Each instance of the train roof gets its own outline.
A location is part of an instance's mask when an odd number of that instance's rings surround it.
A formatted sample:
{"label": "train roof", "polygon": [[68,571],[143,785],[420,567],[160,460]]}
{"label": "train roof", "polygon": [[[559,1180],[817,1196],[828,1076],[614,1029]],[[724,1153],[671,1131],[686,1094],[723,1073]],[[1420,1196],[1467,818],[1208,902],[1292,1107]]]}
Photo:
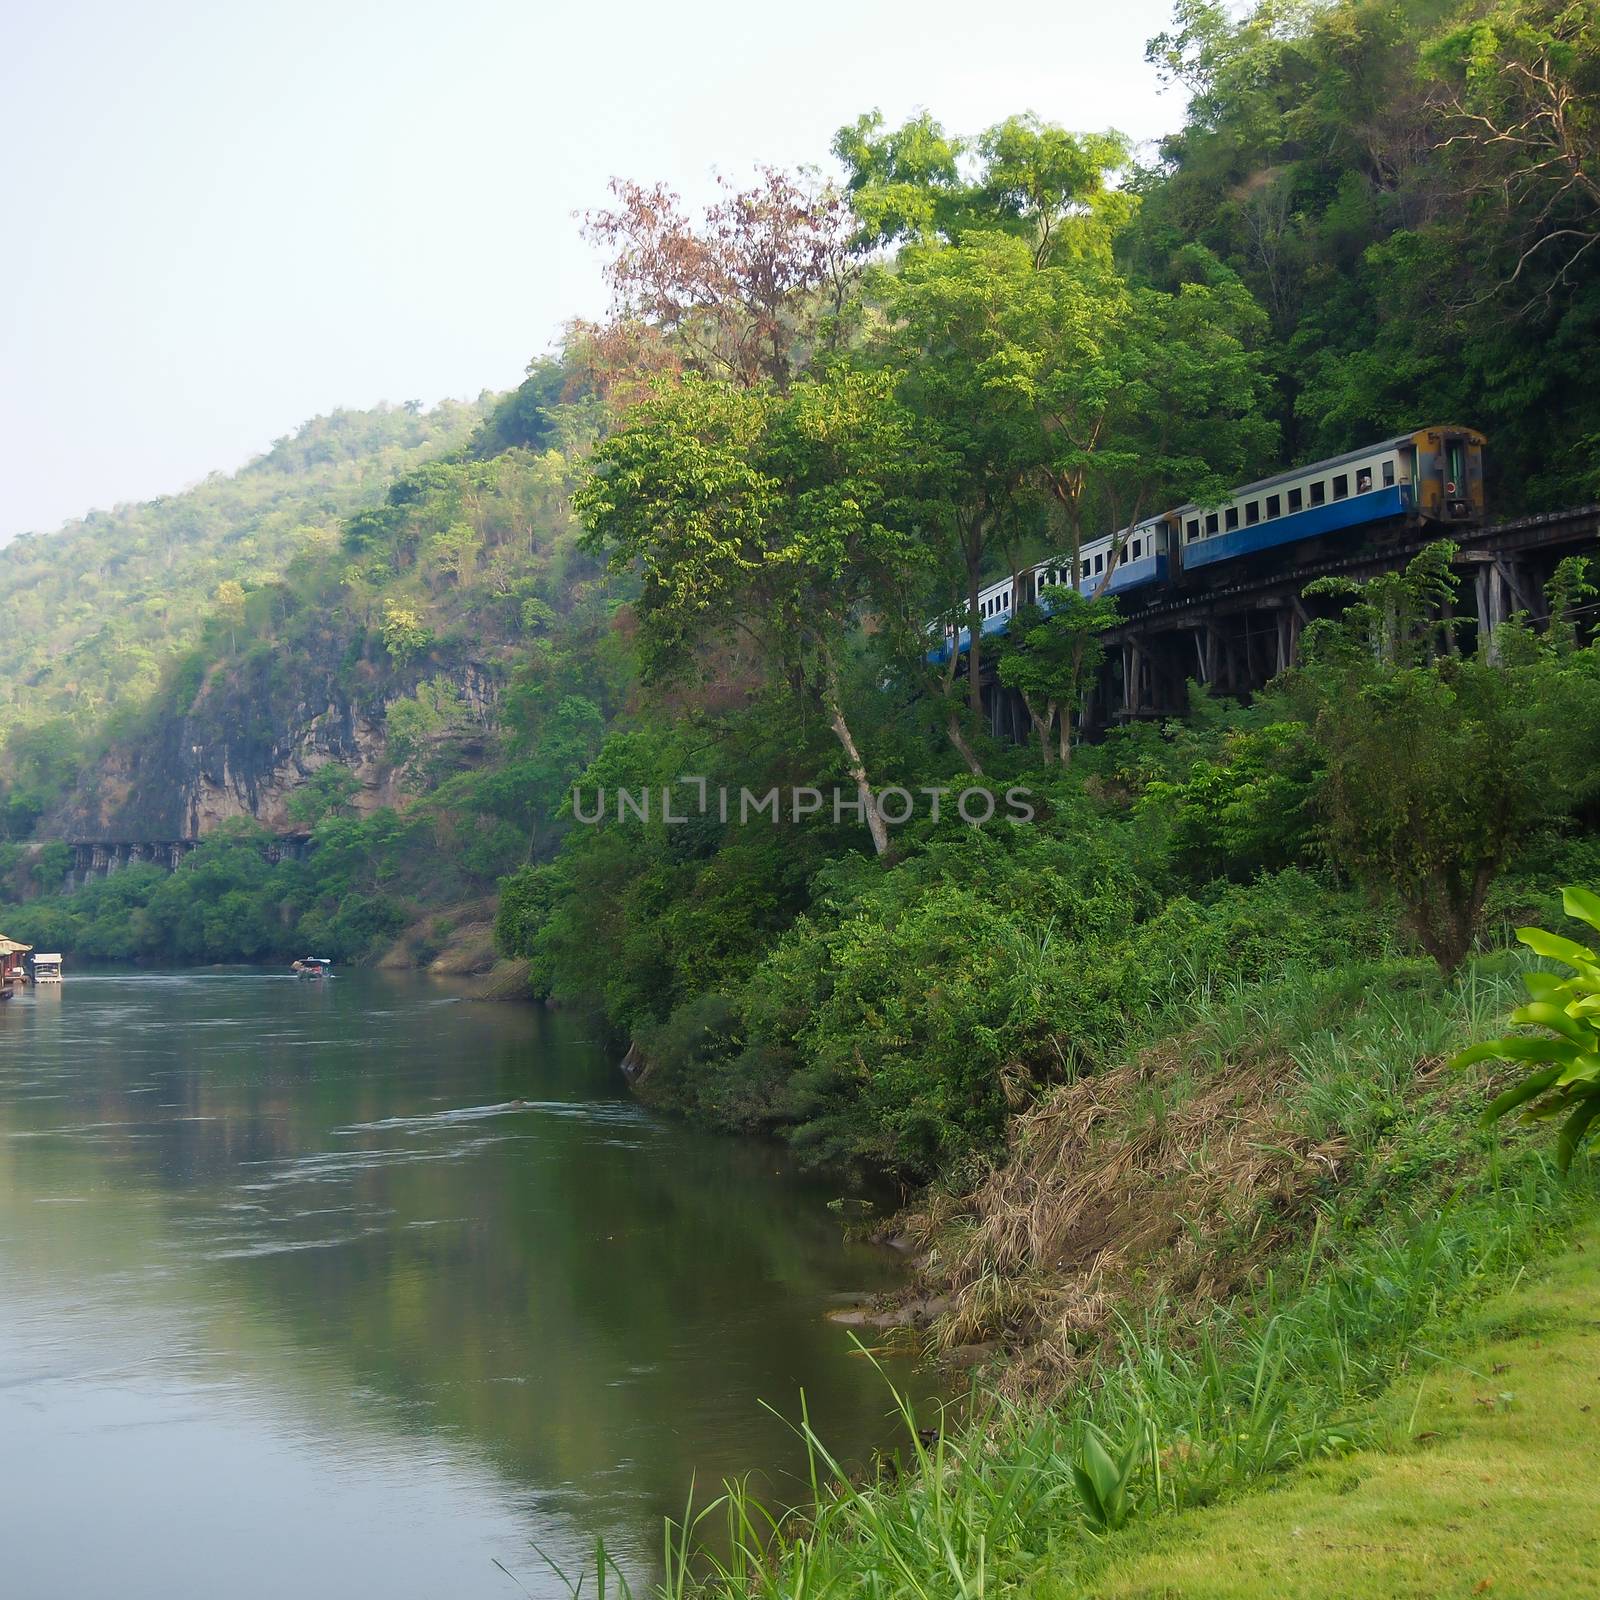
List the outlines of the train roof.
{"label": "train roof", "polygon": [[[1296,479],[1306,474],[1357,462],[1377,452],[1395,448],[1408,443],[1414,438],[1414,431],[1388,439],[1371,443],[1334,457],[1321,459],[1279,472],[1270,476],[1232,489],[1222,499],[1237,498]],[[1204,509],[1198,502],[1189,502],[1174,509],[1176,513]]]}
{"label": "train roof", "polygon": [[[1419,432],[1460,432],[1481,441],[1483,437],[1477,430],[1452,424],[1430,424],[1387,439],[1373,442],[1336,456],[1322,459],[1284,470],[1264,478],[1232,489],[1217,502],[1206,505],[1195,502],[1187,502],[1168,511],[1156,513],[1124,528],[1083,539],[1079,553],[1188,512],[1212,509],[1217,505],[1286,483],[1312,473],[1355,463],[1377,453],[1410,444]],[[1043,557],[1013,573],[992,581],[980,590],[980,597],[1013,583],[1018,573],[1031,571],[1043,566],[1070,564],[1070,554]]]}
{"label": "train roof", "polygon": [[[1372,442],[1334,457],[1322,459],[1280,472],[1234,489],[1223,499],[1237,498],[1290,481],[1309,473],[1354,463],[1372,454],[1411,443],[1419,432],[1453,432],[1467,434],[1481,441],[1483,437],[1477,430],[1452,424],[1430,424],[1388,439]],[[1173,514],[1205,508],[1195,502],[1190,502],[1176,508]]]}

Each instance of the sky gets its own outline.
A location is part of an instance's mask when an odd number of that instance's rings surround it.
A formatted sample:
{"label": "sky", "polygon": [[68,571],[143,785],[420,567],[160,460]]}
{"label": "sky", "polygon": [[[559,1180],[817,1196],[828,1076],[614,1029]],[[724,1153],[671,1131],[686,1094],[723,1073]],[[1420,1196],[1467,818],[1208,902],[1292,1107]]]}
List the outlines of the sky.
{"label": "sky", "polygon": [[0,0],[0,540],[100,508],[178,490],[215,470],[233,470],[309,417],[342,406],[460,397],[512,387],[573,314],[596,315],[606,302],[596,253],[580,239],[574,213],[604,203],[611,176],[668,182],[692,201],[708,197],[718,171],[738,180],[758,163],[823,165],[836,128],[875,107],[893,123],[922,107],[964,134],[1026,109],[1073,129],[1115,128],[1151,140],[1181,123],[1181,98],[1160,91],[1143,43],[1167,24],[1172,0],[1014,0],[1001,4],[811,0],[787,7],[720,0],[538,4],[501,0],[265,0]]}

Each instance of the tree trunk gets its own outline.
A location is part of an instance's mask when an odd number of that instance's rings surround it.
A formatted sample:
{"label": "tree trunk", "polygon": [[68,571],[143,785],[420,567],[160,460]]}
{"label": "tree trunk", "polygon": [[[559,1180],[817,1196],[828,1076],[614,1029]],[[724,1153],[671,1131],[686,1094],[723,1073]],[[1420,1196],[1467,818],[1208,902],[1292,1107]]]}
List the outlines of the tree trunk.
{"label": "tree trunk", "polygon": [[955,674],[959,661],[956,640],[952,638],[950,658],[939,675],[929,677],[931,695],[944,703],[946,714],[946,733],[952,745],[972,775],[983,776],[983,769],[963,734],[960,724],[960,704],[955,692]]}
{"label": "tree trunk", "polygon": [[829,657],[824,666],[825,677],[823,697],[830,724],[846,756],[847,769],[856,786],[876,854],[881,858],[890,847],[886,825],[876,805],[864,763],[843,712],[836,667]]}
{"label": "tree trunk", "polygon": [[1060,707],[1058,732],[1059,746],[1058,756],[1060,765],[1064,768],[1071,766],[1072,757],[1073,701],[1063,701]]}
{"label": "tree trunk", "polygon": [[1055,701],[1047,702],[1046,710],[1042,715],[1036,710],[1031,697],[1025,692],[1019,692],[1026,711],[1040,744],[1043,765],[1047,768],[1052,764],[1053,756],[1050,735],[1056,711]]}
{"label": "tree trunk", "polygon": [[973,776],[983,776],[983,768],[967,741],[960,727],[960,714],[956,705],[952,704],[948,707],[946,732],[950,741]]}
{"label": "tree trunk", "polygon": [[969,648],[968,657],[968,697],[970,709],[975,719],[981,718],[983,709],[982,703],[980,650],[981,620],[979,613],[979,561],[969,556],[967,567]]}
{"label": "tree trunk", "polygon": [[1428,955],[1434,959],[1444,976],[1453,975],[1465,961],[1475,944],[1487,892],[1498,871],[1494,862],[1481,862],[1472,867],[1461,865],[1437,868],[1403,900],[1408,900],[1411,924]]}

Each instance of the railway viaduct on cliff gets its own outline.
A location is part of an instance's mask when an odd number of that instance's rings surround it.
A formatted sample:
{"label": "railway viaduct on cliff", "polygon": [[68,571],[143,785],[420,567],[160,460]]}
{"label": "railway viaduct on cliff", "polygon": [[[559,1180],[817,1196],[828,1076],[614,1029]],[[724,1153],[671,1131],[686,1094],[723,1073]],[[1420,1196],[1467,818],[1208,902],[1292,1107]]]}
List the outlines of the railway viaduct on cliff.
{"label": "railway viaduct on cliff", "polygon": [[[94,878],[102,878],[135,864],[151,864],[170,871],[176,869],[183,859],[198,846],[198,838],[161,841],[105,841],[65,840],[72,852],[72,860],[65,877],[65,886],[70,890]],[[297,834],[272,837],[261,844],[262,855],[270,862],[304,857],[310,835]]]}
{"label": "railway viaduct on cliff", "polygon": [[[1339,601],[1305,597],[1304,588],[1317,577],[1342,577],[1361,582],[1402,568],[1442,534],[1397,519],[1365,529],[1359,548],[1351,551],[1348,540],[1285,548],[1248,561],[1200,569],[1157,600],[1131,610],[1105,635],[1106,661],[1086,707],[1083,726],[1087,733],[1123,721],[1169,717],[1184,712],[1191,680],[1220,695],[1239,696],[1258,690],[1297,659],[1300,636],[1307,622],[1338,611]],[[1563,557],[1600,551],[1600,503],[1449,533],[1458,550],[1453,565],[1462,578],[1463,619],[1486,638],[1513,613],[1522,612],[1538,626],[1547,620],[1546,585]],[[984,691],[992,734],[1024,741],[1029,723],[1018,695],[995,682],[986,666]]]}

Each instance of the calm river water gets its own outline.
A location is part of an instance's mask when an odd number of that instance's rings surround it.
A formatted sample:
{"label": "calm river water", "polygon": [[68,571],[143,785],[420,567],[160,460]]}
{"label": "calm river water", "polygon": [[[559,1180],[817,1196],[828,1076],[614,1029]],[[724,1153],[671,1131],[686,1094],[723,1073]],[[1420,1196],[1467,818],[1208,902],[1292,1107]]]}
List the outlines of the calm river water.
{"label": "calm river water", "polygon": [[563,1593],[534,1546],[577,1575],[600,1532],[635,1581],[655,1573],[664,1514],[680,1510],[692,1479],[708,1492],[726,1475],[799,1466],[790,1418],[802,1386],[820,1431],[855,1457],[892,1437],[884,1382],[823,1313],[844,1294],[884,1287],[897,1269],[879,1250],[845,1245],[825,1202],[837,1189],[795,1175],[770,1148],[698,1134],[639,1109],[579,1023],[526,1006],[473,1004],[447,988],[360,972],[319,985],[251,970],[70,976],[0,1007],[0,1591],[11,1600],[114,1594],[121,1600],[516,1596],[497,1559],[535,1596]]}

